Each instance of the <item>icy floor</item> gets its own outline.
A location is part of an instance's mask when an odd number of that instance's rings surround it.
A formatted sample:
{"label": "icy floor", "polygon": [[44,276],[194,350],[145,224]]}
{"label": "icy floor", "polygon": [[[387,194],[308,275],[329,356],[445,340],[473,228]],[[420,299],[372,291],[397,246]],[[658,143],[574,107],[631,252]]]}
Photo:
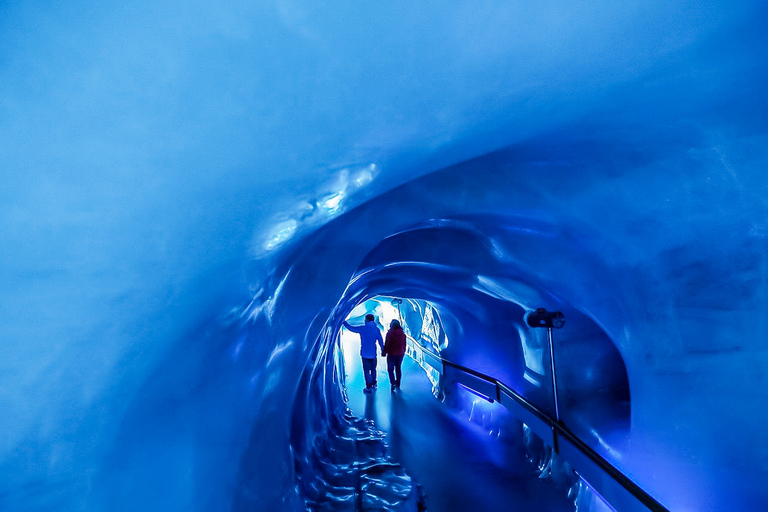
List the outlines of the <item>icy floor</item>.
{"label": "icy floor", "polygon": [[532,464],[526,459],[521,443],[504,442],[486,433],[480,425],[469,422],[463,413],[450,410],[433,396],[430,383],[421,368],[410,358],[405,358],[401,391],[393,395],[390,391],[385,359],[380,357],[377,370],[379,389],[373,394],[363,394],[364,383],[359,357],[346,357],[348,407],[357,415],[375,422],[378,428],[388,433],[387,442],[396,461],[400,462],[421,487],[426,497],[426,503],[429,511],[565,511],[574,509],[573,504],[568,501],[565,490],[557,487],[549,481],[539,479]]}

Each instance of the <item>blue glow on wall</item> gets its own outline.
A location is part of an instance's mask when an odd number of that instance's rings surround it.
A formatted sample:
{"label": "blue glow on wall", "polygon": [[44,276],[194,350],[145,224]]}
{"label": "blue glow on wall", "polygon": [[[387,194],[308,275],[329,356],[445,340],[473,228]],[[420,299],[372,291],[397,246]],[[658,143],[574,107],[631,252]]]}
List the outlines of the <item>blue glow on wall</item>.
{"label": "blue glow on wall", "polygon": [[[0,10],[0,417],[0,510],[304,510],[309,470],[346,445],[314,445],[315,435],[349,428],[332,346],[341,322],[357,304],[376,296],[413,298],[435,304],[449,341],[444,354],[536,397],[543,368],[535,363],[541,343],[520,329],[521,314],[531,308],[563,309],[569,321],[561,336],[563,392],[572,405],[567,422],[616,453],[616,465],[671,510],[764,510],[768,504],[768,445],[765,434],[768,250],[768,127],[765,4],[755,1],[538,2],[534,5],[496,1],[358,3],[330,6],[291,0],[259,2],[70,2],[60,5],[33,0],[3,2]],[[392,467],[387,482],[404,482],[408,473]],[[387,453],[368,454],[383,463]]]}

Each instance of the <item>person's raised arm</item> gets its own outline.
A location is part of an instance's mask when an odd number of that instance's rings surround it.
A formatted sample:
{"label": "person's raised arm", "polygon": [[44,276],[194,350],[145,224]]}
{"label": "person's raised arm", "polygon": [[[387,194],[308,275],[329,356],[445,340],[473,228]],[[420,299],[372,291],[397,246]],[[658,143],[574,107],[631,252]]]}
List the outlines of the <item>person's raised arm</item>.
{"label": "person's raised arm", "polygon": [[345,327],[349,330],[355,333],[361,333],[362,330],[364,326],[354,326],[350,325],[346,320],[343,323],[344,327]]}

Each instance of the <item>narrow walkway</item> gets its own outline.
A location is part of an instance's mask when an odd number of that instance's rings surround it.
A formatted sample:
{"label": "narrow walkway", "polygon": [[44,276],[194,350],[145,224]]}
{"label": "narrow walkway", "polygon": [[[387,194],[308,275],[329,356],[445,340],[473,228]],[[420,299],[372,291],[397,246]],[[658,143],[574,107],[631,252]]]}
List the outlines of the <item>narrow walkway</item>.
{"label": "narrow walkway", "polygon": [[388,433],[387,439],[392,455],[421,486],[430,512],[456,511],[487,512],[517,511],[534,512],[573,511],[574,507],[568,500],[563,489],[558,489],[549,481],[539,479],[532,464],[525,459],[522,446],[500,441],[458,413],[452,412],[432,395],[430,383],[422,369],[412,360],[406,356],[403,368],[402,391],[393,395],[390,391],[385,360],[379,357],[378,374],[379,389],[373,394],[363,394],[364,383],[359,357],[353,347],[359,347],[359,342],[345,340],[346,348],[348,407],[357,415],[374,421],[378,428]]}

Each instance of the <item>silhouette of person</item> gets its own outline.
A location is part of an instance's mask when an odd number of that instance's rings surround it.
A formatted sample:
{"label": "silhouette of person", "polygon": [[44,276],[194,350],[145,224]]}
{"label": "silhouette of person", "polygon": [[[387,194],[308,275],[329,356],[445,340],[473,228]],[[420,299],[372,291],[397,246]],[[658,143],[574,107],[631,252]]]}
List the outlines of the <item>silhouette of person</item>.
{"label": "silhouette of person", "polygon": [[360,352],[366,386],[364,393],[371,393],[377,386],[376,372],[377,362],[377,342],[384,348],[381,332],[378,327],[375,318],[373,314],[367,314],[365,318],[365,324],[361,326],[353,326],[344,320],[343,324],[347,329],[360,335],[361,343],[361,348]]}
{"label": "silhouette of person", "polygon": [[386,340],[383,348],[382,355],[387,357],[387,364],[389,379],[391,386],[391,391],[399,390],[401,382],[402,372],[401,368],[406,350],[406,336],[403,329],[398,320],[393,319],[390,324],[390,328],[386,335]]}

